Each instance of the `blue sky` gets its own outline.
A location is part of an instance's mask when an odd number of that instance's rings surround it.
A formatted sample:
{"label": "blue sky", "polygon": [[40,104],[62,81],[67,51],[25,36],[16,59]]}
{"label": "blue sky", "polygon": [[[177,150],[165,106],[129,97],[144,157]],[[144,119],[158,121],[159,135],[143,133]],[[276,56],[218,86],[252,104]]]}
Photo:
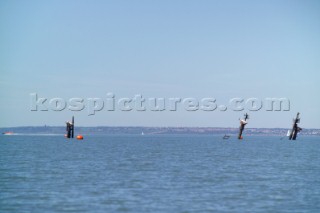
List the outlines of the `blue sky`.
{"label": "blue sky", "polygon": [[225,103],[233,97],[251,98],[284,97],[291,101],[291,111],[269,112],[262,110],[248,113],[252,116],[247,127],[290,127],[293,118],[298,110],[301,114],[301,126],[308,128],[320,128],[320,100],[319,96],[320,62],[320,1],[314,1],[91,1],[0,1],[0,74],[0,109],[0,127],[35,125],[64,125],[64,121],[75,115],[77,123],[82,126],[205,126],[238,127],[238,119],[246,112],[222,111],[205,112],[201,111],[189,112],[184,110],[155,112],[117,111],[111,112],[103,110],[89,117],[87,111],[75,112],[67,110],[59,112],[51,111],[43,112],[30,110],[30,93],[37,93],[40,97],[53,98],[58,97],[67,99],[75,97],[88,98],[96,97],[105,98],[108,92],[113,92],[118,97],[132,97],[137,94],[147,97],[192,97],[196,98],[213,97],[220,103]]}

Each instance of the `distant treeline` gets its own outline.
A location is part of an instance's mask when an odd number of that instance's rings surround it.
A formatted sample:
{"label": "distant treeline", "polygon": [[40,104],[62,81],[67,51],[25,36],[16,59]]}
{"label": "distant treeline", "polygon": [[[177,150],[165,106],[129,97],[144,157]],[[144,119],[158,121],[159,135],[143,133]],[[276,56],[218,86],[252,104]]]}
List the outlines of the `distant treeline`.
{"label": "distant treeline", "polygon": [[[142,134],[142,132],[145,134],[209,134],[238,134],[238,128],[231,128],[209,127],[109,127],[105,126],[89,127],[79,127],[75,126],[75,134],[97,134],[101,135],[108,134]],[[0,128],[1,133],[7,132],[11,132],[25,134],[65,134],[66,130],[65,126],[28,126],[22,127]],[[288,130],[283,128],[245,128],[245,135],[281,135],[285,136]],[[303,135],[311,135],[320,136],[320,129],[303,129],[300,134]]]}

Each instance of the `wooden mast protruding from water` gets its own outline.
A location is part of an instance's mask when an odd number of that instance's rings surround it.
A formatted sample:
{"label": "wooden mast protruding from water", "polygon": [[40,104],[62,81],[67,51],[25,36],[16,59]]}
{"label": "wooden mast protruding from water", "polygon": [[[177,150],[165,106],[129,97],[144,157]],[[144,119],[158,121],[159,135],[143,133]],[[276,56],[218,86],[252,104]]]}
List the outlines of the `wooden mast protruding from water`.
{"label": "wooden mast protruding from water", "polygon": [[74,116],[72,116],[72,120],[73,121],[69,122],[70,121],[66,122],[66,130],[67,132],[66,137],[68,138],[72,137],[70,138],[74,138]]}
{"label": "wooden mast protruding from water", "polygon": [[303,129],[299,127],[298,128],[298,124],[300,121],[299,115],[300,113],[298,112],[295,119],[293,121],[293,126],[291,132],[289,134],[289,140],[296,140],[298,132],[299,132]]}
{"label": "wooden mast protruding from water", "polygon": [[242,133],[246,124],[247,124],[247,121],[245,120],[249,119],[249,115],[247,113],[244,115],[244,119],[240,119],[240,125],[239,130],[238,139],[242,139]]}

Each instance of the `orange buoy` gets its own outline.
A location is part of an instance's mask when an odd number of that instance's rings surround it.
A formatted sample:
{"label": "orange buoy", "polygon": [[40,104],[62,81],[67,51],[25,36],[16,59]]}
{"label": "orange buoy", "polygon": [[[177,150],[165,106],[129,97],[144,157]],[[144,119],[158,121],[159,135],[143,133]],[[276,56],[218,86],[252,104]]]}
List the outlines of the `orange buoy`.
{"label": "orange buoy", "polygon": [[81,135],[77,135],[76,139],[77,138],[79,140],[83,140],[83,136]]}

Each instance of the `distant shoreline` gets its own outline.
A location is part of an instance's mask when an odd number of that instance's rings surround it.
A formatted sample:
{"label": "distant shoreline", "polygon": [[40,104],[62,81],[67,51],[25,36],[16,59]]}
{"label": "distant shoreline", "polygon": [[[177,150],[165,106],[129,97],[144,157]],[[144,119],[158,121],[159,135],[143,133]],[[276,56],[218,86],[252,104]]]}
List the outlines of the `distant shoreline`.
{"label": "distant shoreline", "polygon": [[[204,135],[213,134],[217,135],[232,134],[238,134],[238,128],[212,127],[134,127],[130,126],[126,127],[96,126],[98,127],[75,127],[75,133],[88,134],[102,135],[109,134],[132,134],[134,135],[143,133],[146,135],[183,134],[193,134]],[[8,132],[12,132],[20,134],[65,134],[66,130],[64,126],[27,126],[23,127],[1,127],[0,130],[1,133]],[[264,135],[285,136],[289,128],[246,128],[244,132],[247,135]],[[320,136],[320,129],[310,129],[303,129],[300,133],[301,135]]]}

